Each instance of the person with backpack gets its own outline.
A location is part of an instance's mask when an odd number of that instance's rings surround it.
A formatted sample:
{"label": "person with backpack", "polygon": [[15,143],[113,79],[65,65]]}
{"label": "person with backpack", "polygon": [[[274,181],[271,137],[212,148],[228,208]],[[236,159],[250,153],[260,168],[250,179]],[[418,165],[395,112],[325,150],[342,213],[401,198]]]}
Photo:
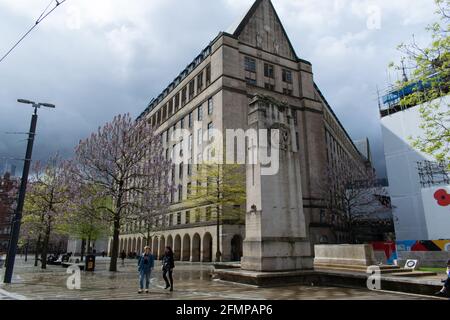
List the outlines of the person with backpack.
{"label": "person with backpack", "polygon": [[[166,284],[165,290],[166,288],[167,290],[170,286],[170,291],[173,291],[173,269],[175,268],[174,259],[174,255],[172,250],[171,247],[166,247],[164,257],[163,255],[162,261],[162,265],[163,277]],[[168,278],[167,276],[168,273]]]}

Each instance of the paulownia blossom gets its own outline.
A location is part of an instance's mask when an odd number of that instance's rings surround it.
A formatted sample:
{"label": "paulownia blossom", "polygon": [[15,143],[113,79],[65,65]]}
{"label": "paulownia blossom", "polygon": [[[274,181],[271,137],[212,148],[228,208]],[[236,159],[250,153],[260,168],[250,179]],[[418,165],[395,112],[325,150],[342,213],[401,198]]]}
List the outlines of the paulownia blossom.
{"label": "paulownia blossom", "polygon": [[87,139],[80,142],[75,151],[75,158],[72,164],[74,183],[96,192],[87,192],[76,195],[80,204],[85,205],[90,205],[93,199],[110,199],[111,203],[104,206],[105,213],[102,217],[112,224],[113,239],[110,271],[116,271],[119,246],[119,237],[123,225],[137,218],[143,213],[154,214],[166,201],[167,193],[170,188],[169,181],[170,161],[164,158],[161,137],[155,133],[149,122],[143,120],[138,122],[132,119],[129,114],[117,116],[110,122],[101,127]]}

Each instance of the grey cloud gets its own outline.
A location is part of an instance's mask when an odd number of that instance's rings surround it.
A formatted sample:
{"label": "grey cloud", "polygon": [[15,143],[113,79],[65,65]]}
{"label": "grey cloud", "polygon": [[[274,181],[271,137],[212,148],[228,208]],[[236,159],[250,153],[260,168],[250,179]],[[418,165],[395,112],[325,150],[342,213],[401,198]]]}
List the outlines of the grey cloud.
{"label": "grey cloud", "polygon": [[[18,142],[24,137],[5,135],[4,131],[28,131],[31,108],[16,104],[16,98],[26,98],[55,103],[57,110],[41,110],[34,159],[44,159],[58,150],[66,156],[70,155],[76,143],[116,114],[128,112],[135,116],[142,112],[151,98],[159,94],[178,74],[220,31],[225,29],[243,14],[230,0],[212,1],[199,0],[158,2],[157,12],[142,8],[143,14],[135,20],[122,18],[105,24],[83,23],[80,30],[70,30],[62,25],[58,28],[50,27],[51,19],[60,19],[65,10],[50,18],[47,26],[41,26],[6,60],[0,64],[0,158],[5,156],[22,157],[25,150],[25,142]],[[383,175],[385,171],[376,98],[376,86],[386,84],[386,65],[397,57],[395,48],[398,43],[409,39],[412,33],[424,34],[425,22],[404,24],[402,15],[390,12],[383,17],[381,30],[368,31],[364,37],[351,40],[343,45],[344,55],[326,56],[331,44],[327,39],[335,39],[337,45],[348,35],[356,35],[366,31],[365,20],[356,16],[350,9],[340,11],[340,16],[316,25],[301,18],[306,14],[297,3],[273,0],[275,5],[299,56],[312,62],[316,81],[351,136],[356,140],[368,136],[371,141],[378,171]],[[32,22],[29,15],[18,15],[16,11],[10,11],[7,4],[0,1],[0,53],[4,52],[8,47]],[[116,50],[125,50],[127,59],[117,54]],[[129,6],[142,5],[146,2],[127,2]]]}

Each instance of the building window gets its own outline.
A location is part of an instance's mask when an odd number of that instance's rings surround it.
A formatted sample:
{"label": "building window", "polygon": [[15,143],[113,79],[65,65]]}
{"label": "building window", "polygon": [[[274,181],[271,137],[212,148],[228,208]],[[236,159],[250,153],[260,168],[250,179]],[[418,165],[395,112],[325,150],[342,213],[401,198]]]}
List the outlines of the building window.
{"label": "building window", "polygon": [[203,87],[203,70],[197,77],[197,92],[198,92],[202,91]]}
{"label": "building window", "polygon": [[201,221],[201,213],[200,209],[196,209],[195,212],[195,222],[197,223]]}
{"label": "building window", "polygon": [[177,213],[177,217],[176,215],[177,219],[176,224],[179,225],[181,225],[181,213]]}
{"label": "building window", "polygon": [[283,90],[283,94],[288,95],[293,95],[293,91],[290,89],[284,88]]}
{"label": "building window", "polygon": [[248,57],[245,57],[245,70],[251,72],[256,73],[256,60],[252,58]]}
{"label": "building window", "polygon": [[187,196],[190,197],[192,189],[192,184],[190,181],[187,185]]}
{"label": "building window", "polygon": [[194,113],[190,112],[188,118],[188,122],[189,128],[191,128],[193,124],[193,114]]}
{"label": "building window", "polygon": [[210,98],[208,100],[208,115],[211,115],[213,112],[213,100],[214,99]]}
{"label": "building window", "polygon": [[183,129],[184,129],[184,118],[185,117],[181,118],[180,123],[180,128]]}
{"label": "building window", "polygon": [[191,176],[192,174],[192,161],[190,158],[188,161],[188,176]]}
{"label": "building window", "polygon": [[199,106],[197,110],[198,110],[198,121],[202,121],[203,119],[203,110],[202,106]]}
{"label": "building window", "polygon": [[256,86],[257,85],[257,81],[254,79],[253,79],[247,77],[246,79],[246,83],[250,85]]}
{"label": "building window", "polygon": [[167,106],[166,104],[163,108],[163,110],[162,115],[163,113],[162,117],[164,121],[167,117]]}
{"label": "building window", "polygon": [[170,100],[168,106],[169,104],[168,111],[169,115],[172,115],[173,113],[173,99]]}
{"label": "building window", "polygon": [[209,85],[211,81],[211,67],[209,64],[206,68],[206,85]]}
{"label": "building window", "polygon": [[264,76],[270,78],[274,79],[274,66],[270,64],[265,63],[264,66]]}
{"label": "building window", "polygon": [[190,211],[186,211],[185,216],[185,224],[190,224]]}
{"label": "building window", "polygon": [[161,110],[158,110],[157,115],[157,124],[159,125],[161,122]]}
{"label": "building window", "polygon": [[274,85],[269,83],[265,83],[265,89],[273,91],[275,90],[275,86]]}
{"label": "building window", "polygon": [[174,203],[174,190],[172,189],[170,193],[170,203]]}
{"label": "building window", "polygon": [[179,185],[178,188],[178,202],[181,202],[183,198],[183,189],[182,185]]}
{"label": "building window", "polygon": [[213,132],[214,131],[212,131],[214,127],[213,126],[213,122],[210,122],[208,125],[208,130],[207,132],[208,136],[208,140],[211,140]]}
{"label": "building window", "polygon": [[189,100],[190,100],[194,97],[195,87],[195,82],[193,79],[191,82],[190,80],[189,87]]}
{"label": "building window", "polygon": [[183,178],[183,169],[184,165],[185,164],[181,163],[179,165],[179,179],[182,180]]}
{"label": "building window", "polygon": [[175,109],[177,110],[179,109],[180,101],[180,93],[178,92],[175,96]]}
{"label": "building window", "polygon": [[[176,164],[172,165],[171,175],[172,183],[175,181],[175,165]],[[172,151],[172,160],[173,158],[173,152],[174,148]]]}
{"label": "building window", "polygon": [[292,72],[290,70],[284,69],[283,68],[282,75],[282,81],[288,83],[292,84],[293,80],[292,82]]}
{"label": "building window", "polygon": [[187,88],[185,86],[182,90],[181,97],[181,103],[182,107],[186,104],[186,100],[187,100],[186,96],[187,92]]}

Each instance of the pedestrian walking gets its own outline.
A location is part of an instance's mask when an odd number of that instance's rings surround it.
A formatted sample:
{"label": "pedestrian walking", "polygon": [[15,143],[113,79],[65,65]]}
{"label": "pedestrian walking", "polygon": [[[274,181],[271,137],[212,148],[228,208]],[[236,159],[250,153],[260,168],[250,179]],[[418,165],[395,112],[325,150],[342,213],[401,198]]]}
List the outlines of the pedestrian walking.
{"label": "pedestrian walking", "polygon": [[164,255],[162,259],[162,265],[163,277],[165,281],[166,285],[165,289],[168,289],[170,286],[170,291],[173,291],[173,269],[175,268],[173,251],[172,251],[171,247],[166,247]]}
{"label": "pedestrian walking", "polygon": [[450,294],[450,260],[448,260],[447,263],[447,269],[446,271],[447,275],[447,279],[442,281],[444,283],[443,287],[440,291],[436,293],[436,295],[443,296],[449,296]]}
{"label": "pedestrian walking", "polygon": [[126,253],[124,249],[121,253],[120,258],[121,256],[122,262],[122,266],[125,266],[125,263]]}
{"label": "pedestrian walking", "polygon": [[146,246],[144,249],[144,253],[139,257],[138,261],[139,283],[140,287],[138,292],[139,294],[143,292],[145,285],[145,293],[149,293],[148,292],[150,281],[151,273],[154,267],[154,257],[151,253],[150,247]]}

